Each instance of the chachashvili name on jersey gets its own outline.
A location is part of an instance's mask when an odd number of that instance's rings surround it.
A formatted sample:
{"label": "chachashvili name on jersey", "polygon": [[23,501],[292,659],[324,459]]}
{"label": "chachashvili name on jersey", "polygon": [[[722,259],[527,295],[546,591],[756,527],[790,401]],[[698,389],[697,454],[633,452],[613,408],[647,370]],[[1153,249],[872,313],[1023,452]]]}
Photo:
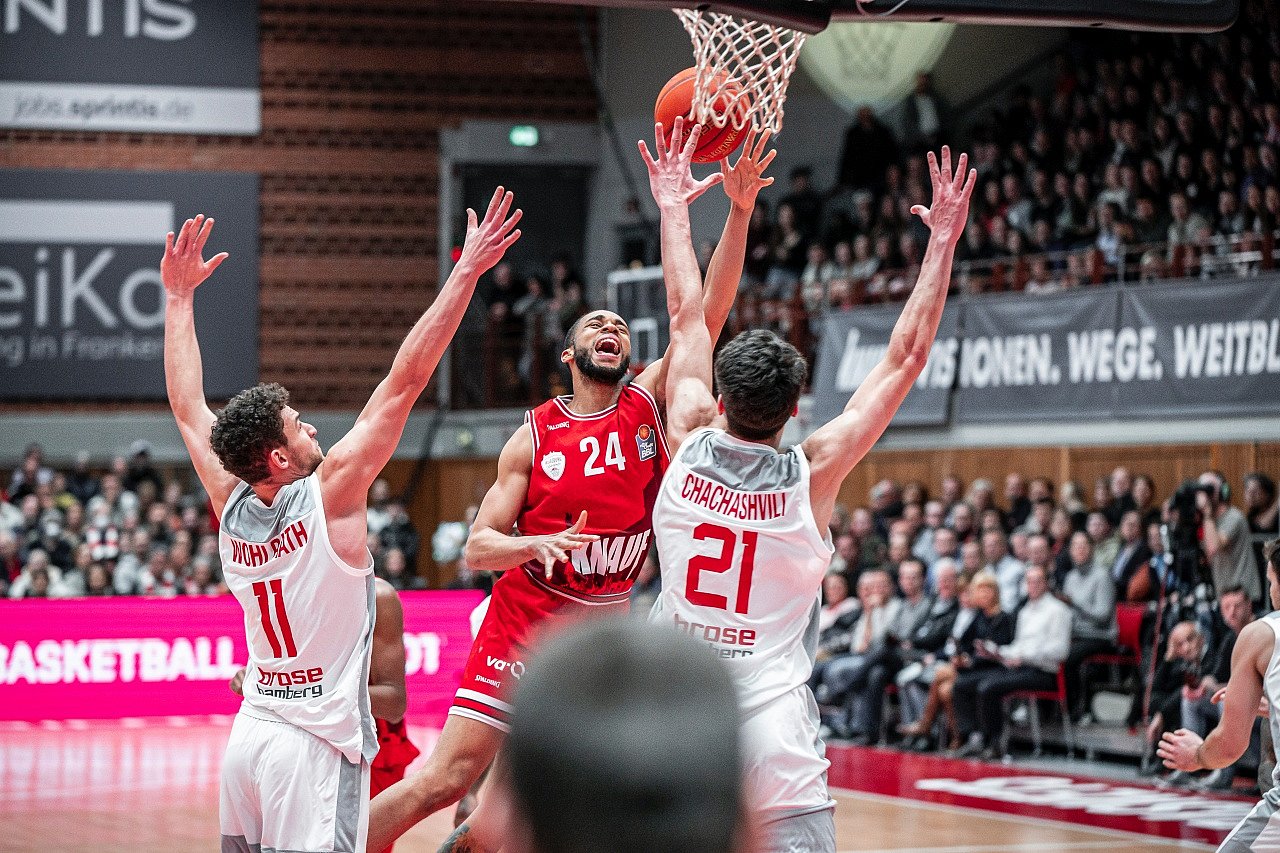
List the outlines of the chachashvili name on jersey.
{"label": "chachashvili name on jersey", "polygon": [[787,492],[745,492],[732,489],[687,471],[682,485],[681,497],[712,512],[731,518],[753,521],[767,521],[781,518],[787,513]]}

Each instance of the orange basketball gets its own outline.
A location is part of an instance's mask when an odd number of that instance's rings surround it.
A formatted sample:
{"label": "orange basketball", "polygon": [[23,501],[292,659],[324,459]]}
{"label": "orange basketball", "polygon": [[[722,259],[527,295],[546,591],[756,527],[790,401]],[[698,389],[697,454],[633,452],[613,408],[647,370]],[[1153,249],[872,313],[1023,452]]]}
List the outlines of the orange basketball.
{"label": "orange basketball", "polygon": [[[661,122],[668,139],[676,117],[683,116],[688,120],[692,120],[692,106],[697,68],[689,68],[678,73],[667,82],[659,93],[655,106],[655,122]],[[750,125],[744,125],[743,130],[736,129],[731,120],[722,129],[709,122],[702,126],[702,134],[693,158],[694,162],[704,163],[720,161],[739,147]],[[720,85],[720,91],[713,105],[713,112],[723,116],[730,100],[741,90],[734,81],[721,82],[724,78],[721,74],[717,81]],[[739,102],[735,109],[743,113],[747,108],[744,102]]]}

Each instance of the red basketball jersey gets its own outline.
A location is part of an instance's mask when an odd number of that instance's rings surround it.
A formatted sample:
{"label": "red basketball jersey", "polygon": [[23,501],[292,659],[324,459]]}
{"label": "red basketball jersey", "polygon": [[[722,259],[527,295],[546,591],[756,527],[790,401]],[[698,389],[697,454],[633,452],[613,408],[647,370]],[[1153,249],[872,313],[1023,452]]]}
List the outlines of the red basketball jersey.
{"label": "red basketball jersey", "polygon": [[540,535],[558,532],[573,524],[584,509],[588,514],[585,532],[601,536],[601,540],[572,553],[568,563],[558,563],[549,582],[541,563],[527,563],[524,568],[534,582],[551,591],[576,600],[625,599],[652,542],[652,511],[669,458],[662,423],[654,397],[636,384],[625,385],[615,406],[588,416],[570,412],[567,397],[552,399],[526,414],[533,438],[533,461],[526,501],[516,523],[522,535]]}

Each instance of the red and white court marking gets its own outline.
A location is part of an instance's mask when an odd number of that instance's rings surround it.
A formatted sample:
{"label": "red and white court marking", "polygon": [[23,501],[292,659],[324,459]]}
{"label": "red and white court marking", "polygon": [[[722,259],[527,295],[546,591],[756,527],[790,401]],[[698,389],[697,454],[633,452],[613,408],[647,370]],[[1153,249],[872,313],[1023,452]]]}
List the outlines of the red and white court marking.
{"label": "red and white court marking", "polygon": [[828,779],[833,787],[905,799],[980,810],[1150,836],[1217,845],[1257,801],[1232,795],[1204,794],[1062,774],[1005,765],[872,748],[829,745],[828,756],[832,763]]}

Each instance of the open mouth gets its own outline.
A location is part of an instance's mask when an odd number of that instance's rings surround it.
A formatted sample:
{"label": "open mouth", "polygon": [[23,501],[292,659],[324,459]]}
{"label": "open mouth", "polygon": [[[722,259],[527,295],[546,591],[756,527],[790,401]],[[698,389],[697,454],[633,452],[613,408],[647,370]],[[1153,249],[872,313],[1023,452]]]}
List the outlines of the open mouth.
{"label": "open mouth", "polygon": [[615,336],[610,335],[598,338],[594,346],[594,351],[596,355],[614,358],[618,358],[622,355],[620,340]]}

